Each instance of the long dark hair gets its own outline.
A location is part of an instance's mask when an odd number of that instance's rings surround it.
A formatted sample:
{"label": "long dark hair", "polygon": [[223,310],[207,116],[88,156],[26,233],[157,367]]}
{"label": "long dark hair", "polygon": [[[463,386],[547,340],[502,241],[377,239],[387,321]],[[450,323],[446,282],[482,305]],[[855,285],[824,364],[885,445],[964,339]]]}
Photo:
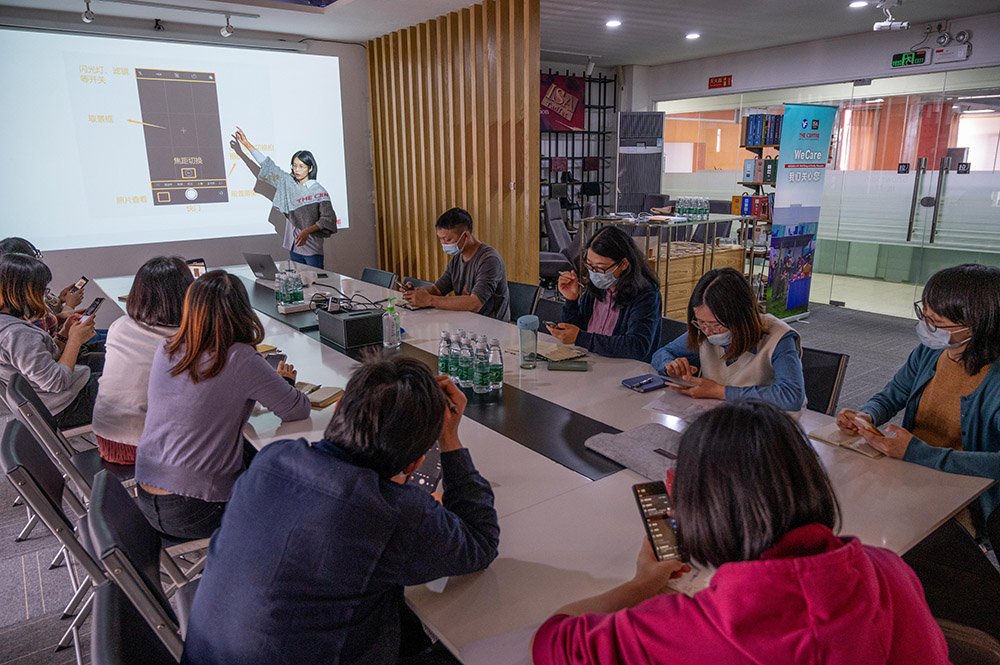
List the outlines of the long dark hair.
{"label": "long dark hair", "polygon": [[358,463],[377,472],[384,478],[392,477],[425,454],[441,434],[447,402],[445,395],[426,366],[421,361],[396,355],[387,357],[378,352],[365,357],[347,384],[344,395],[324,433],[326,439],[351,452]]}
{"label": "long dark hair", "polygon": [[194,278],[184,259],[176,257],[156,257],[146,262],[137,272],[127,300],[127,310],[129,317],[138,322],[150,326],[160,326],[177,327],[181,322],[186,291]]}
{"label": "long dark hair", "polygon": [[48,314],[44,301],[45,289],[52,277],[50,269],[42,262],[34,257],[19,253],[9,253],[0,257],[0,309],[13,316],[30,320],[38,319]]}
{"label": "long dark hair", "polygon": [[[618,263],[624,259],[628,260],[628,267],[618,279],[613,295],[615,304],[622,308],[631,304],[639,294],[651,287],[659,289],[659,279],[630,236],[615,226],[606,226],[597,232],[589,241],[586,248],[598,255]],[[603,300],[606,292],[588,283],[587,290],[591,297],[597,300]]]}
{"label": "long dark hair", "polygon": [[836,531],[840,520],[840,508],[828,477],[803,431],[788,415],[772,404],[761,401],[726,402],[702,415],[685,431],[680,442],[672,496],[685,547],[691,559],[717,567],[727,562],[756,560],[791,530],[816,522]]}
{"label": "long dark hair", "polygon": [[314,180],[317,178],[318,170],[318,165],[312,153],[307,150],[301,150],[294,153],[290,162],[291,163],[297,158],[309,168],[308,179]]}
{"label": "long dark hair", "polygon": [[[224,368],[230,347],[237,343],[256,345],[261,343],[264,336],[262,324],[250,304],[247,292],[240,279],[221,270],[212,270],[195,280],[187,290],[179,331],[168,340],[166,350],[171,356],[180,349],[183,354],[181,359],[171,370],[171,375],[176,376],[187,371],[193,383],[218,375]],[[202,368],[202,359],[206,355],[213,362],[206,368]]]}
{"label": "long dark hair", "polygon": [[696,307],[707,306],[719,322],[731,332],[731,341],[723,358],[728,362],[733,360],[755,347],[766,331],[761,316],[763,310],[753,294],[745,275],[732,268],[722,268],[707,271],[697,283],[688,303],[688,347],[696,351],[706,338],[704,332],[694,325]]}
{"label": "long dark hair", "polygon": [[938,271],[927,281],[923,294],[923,302],[936,313],[958,324],[969,327],[972,336],[962,355],[962,363],[967,373],[972,377],[984,367],[993,364],[1000,356],[1000,269],[978,264],[964,264]]}

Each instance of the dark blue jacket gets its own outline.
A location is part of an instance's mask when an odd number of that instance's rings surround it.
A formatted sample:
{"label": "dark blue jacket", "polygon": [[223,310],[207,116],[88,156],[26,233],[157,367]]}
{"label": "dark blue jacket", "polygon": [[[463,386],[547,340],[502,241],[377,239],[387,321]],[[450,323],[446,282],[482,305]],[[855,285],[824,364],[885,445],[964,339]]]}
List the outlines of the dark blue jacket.
{"label": "dark blue jacket", "polygon": [[593,313],[594,300],[584,288],[578,300],[567,300],[562,310],[561,321],[578,326],[581,330],[575,342],[576,345],[601,356],[632,359],[649,362],[654,351],[659,345],[661,322],[661,297],[658,289],[652,285],[637,295],[631,304],[621,309],[617,323],[611,336],[595,334],[585,331]]}
{"label": "dark blue jacket", "polygon": [[262,450],[236,484],[219,528],[212,538],[206,568],[193,603],[182,662],[193,664],[395,664],[398,654],[403,586],[485,569],[497,555],[499,528],[490,486],[475,469],[466,449],[441,454],[444,487],[443,506],[423,490],[381,479],[375,471],[353,464],[349,453],[324,439],[312,444],[300,439],[274,442]]}

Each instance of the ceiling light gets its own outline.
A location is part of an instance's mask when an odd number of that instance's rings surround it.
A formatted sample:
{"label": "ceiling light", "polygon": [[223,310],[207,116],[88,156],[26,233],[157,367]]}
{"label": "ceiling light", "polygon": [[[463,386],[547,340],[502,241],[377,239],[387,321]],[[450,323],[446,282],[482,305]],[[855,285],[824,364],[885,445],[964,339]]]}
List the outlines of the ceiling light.
{"label": "ceiling light", "polygon": [[84,23],[91,23],[95,18],[95,14],[91,11],[90,6],[89,0],[85,0],[86,10],[82,13],[81,18]]}
{"label": "ceiling light", "polygon": [[883,98],[876,98],[878,99],[869,100],[864,103],[868,104],[872,104],[885,102]]}
{"label": "ceiling light", "polygon": [[593,73],[595,65],[594,61],[588,57],[588,60],[585,71],[585,76],[590,77]]}
{"label": "ceiling light", "polygon": [[963,111],[964,114],[977,113],[990,113],[997,112],[993,109],[971,109]]}
{"label": "ceiling light", "polygon": [[610,28],[616,28],[620,26],[621,26],[622,22],[620,20],[616,19],[611,19],[606,22],[606,26]]}
{"label": "ceiling light", "polygon": [[869,2],[866,0],[857,0],[850,3],[849,6],[851,8],[860,8],[868,6]]}
{"label": "ceiling light", "polygon": [[234,30],[230,23],[230,17],[227,13],[226,18],[226,25],[220,29],[220,33],[222,37],[229,37],[234,34]]}
{"label": "ceiling light", "polygon": [[700,33],[695,32],[691,32],[686,35],[686,39],[691,40],[695,40],[700,38]]}

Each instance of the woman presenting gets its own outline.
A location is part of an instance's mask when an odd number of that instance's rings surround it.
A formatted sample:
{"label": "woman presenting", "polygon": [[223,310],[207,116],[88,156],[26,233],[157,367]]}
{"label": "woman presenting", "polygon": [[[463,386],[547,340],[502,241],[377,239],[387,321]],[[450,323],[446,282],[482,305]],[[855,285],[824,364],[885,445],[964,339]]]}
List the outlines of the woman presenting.
{"label": "woman presenting", "polygon": [[323,240],[337,231],[337,218],[330,201],[329,193],[316,180],[318,167],[311,152],[302,150],[293,154],[291,162],[291,174],[284,172],[270,159],[255,149],[238,126],[233,138],[251,153],[259,166],[257,170],[248,164],[257,177],[276,188],[272,203],[285,217],[286,223],[283,246],[289,252],[290,260],[323,269]]}

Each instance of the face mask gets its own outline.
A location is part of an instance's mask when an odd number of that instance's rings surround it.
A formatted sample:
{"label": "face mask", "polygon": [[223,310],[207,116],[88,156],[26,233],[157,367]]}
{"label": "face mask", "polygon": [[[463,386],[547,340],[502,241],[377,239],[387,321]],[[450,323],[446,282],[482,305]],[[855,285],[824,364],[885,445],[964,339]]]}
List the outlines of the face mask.
{"label": "face mask", "polygon": [[950,340],[952,332],[961,332],[968,329],[967,327],[952,331],[952,330],[937,329],[933,332],[931,332],[926,322],[922,320],[916,325],[916,331],[919,341],[925,346],[931,349],[940,349],[955,348],[967,342],[967,340],[952,344]]}
{"label": "face mask", "polygon": [[731,330],[726,332],[707,336],[709,343],[716,346],[728,346],[731,342]]}
{"label": "face mask", "polygon": [[592,270],[589,270],[589,275],[590,283],[596,288],[602,290],[606,290],[616,285],[618,278],[614,276],[613,271],[609,271],[608,273],[598,273]]}
{"label": "face mask", "polygon": [[[442,248],[445,253],[452,256],[459,254],[462,250],[459,246],[458,242],[451,244],[442,244]],[[459,239],[461,241],[461,235]]]}

